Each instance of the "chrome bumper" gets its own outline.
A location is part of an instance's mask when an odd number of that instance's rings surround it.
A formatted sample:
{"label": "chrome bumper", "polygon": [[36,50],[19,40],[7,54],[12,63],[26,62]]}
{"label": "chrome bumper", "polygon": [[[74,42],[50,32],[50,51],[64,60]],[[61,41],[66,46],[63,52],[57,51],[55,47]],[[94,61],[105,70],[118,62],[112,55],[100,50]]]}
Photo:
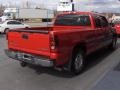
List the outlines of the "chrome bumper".
{"label": "chrome bumper", "polygon": [[54,65],[53,61],[49,59],[40,57],[38,56],[33,55],[25,53],[15,51],[9,50],[5,50],[6,55],[11,58],[19,61],[23,61],[27,63],[32,64],[39,65],[45,67],[53,67]]}

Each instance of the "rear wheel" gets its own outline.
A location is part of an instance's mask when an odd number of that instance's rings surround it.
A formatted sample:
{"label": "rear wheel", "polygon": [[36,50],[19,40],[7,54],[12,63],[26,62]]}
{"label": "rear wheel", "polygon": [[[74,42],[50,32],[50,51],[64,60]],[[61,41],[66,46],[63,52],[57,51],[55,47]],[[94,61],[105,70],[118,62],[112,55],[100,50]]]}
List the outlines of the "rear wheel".
{"label": "rear wheel", "polygon": [[71,65],[71,69],[72,73],[76,74],[76,75],[81,73],[83,71],[85,62],[84,57],[84,53],[81,49],[79,50],[73,53],[76,53],[72,55],[74,56],[73,57]]}

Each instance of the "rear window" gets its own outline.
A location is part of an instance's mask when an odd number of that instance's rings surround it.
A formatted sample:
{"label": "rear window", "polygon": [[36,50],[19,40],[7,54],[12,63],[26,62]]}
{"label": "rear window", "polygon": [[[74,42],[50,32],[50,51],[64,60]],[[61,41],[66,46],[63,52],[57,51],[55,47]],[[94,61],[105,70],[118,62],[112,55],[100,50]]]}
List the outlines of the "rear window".
{"label": "rear window", "polygon": [[58,16],[55,22],[55,25],[62,26],[91,26],[90,19],[88,15],[80,15],[71,14],[67,15],[64,15]]}

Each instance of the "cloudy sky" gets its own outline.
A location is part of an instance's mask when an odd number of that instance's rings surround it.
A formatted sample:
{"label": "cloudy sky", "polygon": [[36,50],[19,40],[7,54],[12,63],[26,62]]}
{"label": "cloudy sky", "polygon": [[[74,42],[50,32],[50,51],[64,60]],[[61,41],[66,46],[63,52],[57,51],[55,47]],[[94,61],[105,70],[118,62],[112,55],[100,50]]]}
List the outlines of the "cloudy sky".
{"label": "cloudy sky", "polygon": [[[87,10],[92,9],[90,10],[96,11],[103,12],[101,11],[107,12],[105,11],[110,12],[119,12],[120,14],[120,1],[118,0],[86,0],[82,1],[83,0],[79,1],[79,4],[82,5],[82,7],[87,7],[85,8],[81,8]],[[81,3],[82,4],[80,4],[80,3]]]}
{"label": "cloudy sky", "polygon": [[[74,0],[75,5],[75,9],[81,11],[93,11],[104,12],[108,11],[106,12],[116,12],[120,13],[120,1],[118,0]],[[54,9],[55,9],[59,1],[60,0],[28,0],[30,2],[31,6],[37,6],[41,5],[42,7],[42,5],[47,8]],[[27,0],[0,0],[0,3],[6,5],[14,4],[15,5],[19,6],[23,6],[23,5]]]}

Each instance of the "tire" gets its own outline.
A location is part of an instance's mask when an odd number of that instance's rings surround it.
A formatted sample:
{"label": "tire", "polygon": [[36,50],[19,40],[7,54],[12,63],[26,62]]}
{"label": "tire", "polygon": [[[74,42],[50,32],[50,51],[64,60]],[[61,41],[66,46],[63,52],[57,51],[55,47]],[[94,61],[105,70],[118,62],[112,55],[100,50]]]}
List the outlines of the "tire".
{"label": "tire", "polygon": [[[74,52],[73,55],[71,66],[71,71],[73,74],[78,75],[78,74],[82,73],[83,70],[85,65],[84,54],[82,50],[81,49],[79,50]],[[75,54],[74,55],[74,53],[75,53]]]}
{"label": "tire", "polygon": [[20,62],[21,67],[26,67],[27,65],[27,63],[25,62]]}
{"label": "tire", "polygon": [[117,38],[113,38],[112,42],[109,46],[110,51],[111,50],[115,50],[117,47]]}

